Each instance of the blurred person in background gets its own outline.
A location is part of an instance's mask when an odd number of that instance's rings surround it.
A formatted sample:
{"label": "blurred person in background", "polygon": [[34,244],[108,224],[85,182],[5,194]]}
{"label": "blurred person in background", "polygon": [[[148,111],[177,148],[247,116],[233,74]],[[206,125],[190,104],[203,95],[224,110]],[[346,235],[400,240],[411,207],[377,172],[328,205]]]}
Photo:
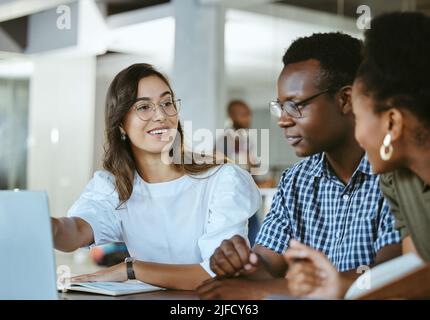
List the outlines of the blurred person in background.
{"label": "blurred person in background", "polygon": [[[269,173],[262,172],[257,155],[257,140],[253,141],[250,137],[249,131],[252,123],[252,111],[248,104],[243,100],[235,99],[229,102],[227,106],[227,111],[228,117],[224,134],[217,139],[215,147],[215,151],[221,152],[230,160],[249,172],[253,169],[255,174],[251,175],[259,188],[271,188],[275,187],[276,183]],[[251,246],[254,244],[261,222],[256,214],[249,219],[249,230],[248,239]]]}
{"label": "blurred person in background", "polygon": [[249,129],[251,128],[252,120],[252,110],[244,100],[234,99],[229,102],[227,109],[228,118],[226,122],[226,127],[223,135],[218,138],[216,142],[216,151],[221,152],[232,161],[240,166],[244,169],[250,172],[252,167],[254,172],[258,172],[253,177],[257,185],[261,188],[273,188],[276,184],[275,180],[270,175],[270,173],[259,172],[260,163],[257,156],[258,149],[257,142],[250,138]]}

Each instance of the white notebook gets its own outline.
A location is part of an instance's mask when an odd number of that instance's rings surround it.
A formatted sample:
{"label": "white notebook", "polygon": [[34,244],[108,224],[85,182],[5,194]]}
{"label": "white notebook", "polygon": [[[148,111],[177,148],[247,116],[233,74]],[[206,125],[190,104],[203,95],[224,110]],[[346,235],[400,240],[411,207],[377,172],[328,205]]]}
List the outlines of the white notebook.
{"label": "white notebook", "polygon": [[363,274],[359,277],[356,280],[345,295],[345,299],[356,299],[363,295],[379,288],[399,278],[420,268],[425,263],[416,254],[412,253],[395,258],[376,266]]}
{"label": "white notebook", "polygon": [[115,296],[125,295],[155,291],[164,289],[159,287],[153,286],[149,284],[135,280],[130,280],[126,282],[92,282],[72,283],[68,285],[63,288],[58,288],[59,291],[67,292],[68,291],[77,291],[86,292],[104,295]]}

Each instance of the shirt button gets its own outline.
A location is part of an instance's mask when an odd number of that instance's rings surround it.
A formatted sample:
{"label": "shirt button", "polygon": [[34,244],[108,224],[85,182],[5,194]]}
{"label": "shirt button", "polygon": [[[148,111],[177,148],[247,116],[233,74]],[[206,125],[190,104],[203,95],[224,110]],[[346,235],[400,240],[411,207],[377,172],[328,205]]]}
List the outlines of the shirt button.
{"label": "shirt button", "polygon": [[341,232],[337,232],[336,234],[336,238],[338,238],[338,240],[341,236]]}
{"label": "shirt button", "polygon": [[345,196],[344,194],[342,198],[344,199],[342,200],[346,200],[345,201],[349,199],[349,195],[345,194]]}

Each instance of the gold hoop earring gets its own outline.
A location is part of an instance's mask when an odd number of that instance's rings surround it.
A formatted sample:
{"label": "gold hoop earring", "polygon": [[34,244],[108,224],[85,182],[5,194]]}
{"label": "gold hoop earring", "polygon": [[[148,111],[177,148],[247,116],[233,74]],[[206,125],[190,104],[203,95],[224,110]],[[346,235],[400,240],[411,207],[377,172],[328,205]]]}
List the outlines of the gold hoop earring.
{"label": "gold hoop earring", "polygon": [[391,144],[391,140],[392,138],[390,133],[387,133],[387,134],[384,138],[382,146],[380,148],[380,156],[382,160],[387,161],[391,158],[393,151],[393,147]]}

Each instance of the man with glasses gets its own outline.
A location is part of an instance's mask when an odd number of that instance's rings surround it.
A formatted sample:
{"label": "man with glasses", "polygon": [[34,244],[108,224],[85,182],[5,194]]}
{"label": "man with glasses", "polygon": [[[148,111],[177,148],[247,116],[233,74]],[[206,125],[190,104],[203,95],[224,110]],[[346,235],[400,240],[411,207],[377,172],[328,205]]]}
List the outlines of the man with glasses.
{"label": "man with glasses", "polygon": [[[270,111],[298,156],[306,158],[283,173],[269,213],[266,217],[253,248],[249,248],[244,239],[238,236],[224,241],[211,257],[211,268],[219,278],[206,283],[198,289],[201,298],[259,299],[271,294],[287,294],[287,266],[283,256],[291,239],[297,240],[326,254],[339,271],[353,278],[358,277],[357,267],[374,265],[400,254],[399,235],[394,226],[394,219],[379,189],[379,177],[373,174],[365,153],[354,138],[354,119],[351,110],[351,86],[361,60],[361,41],[340,33],[326,33],[298,39],[289,47],[283,58],[284,67],[278,79],[278,100],[270,102]],[[237,277],[238,279],[219,279]]]}

